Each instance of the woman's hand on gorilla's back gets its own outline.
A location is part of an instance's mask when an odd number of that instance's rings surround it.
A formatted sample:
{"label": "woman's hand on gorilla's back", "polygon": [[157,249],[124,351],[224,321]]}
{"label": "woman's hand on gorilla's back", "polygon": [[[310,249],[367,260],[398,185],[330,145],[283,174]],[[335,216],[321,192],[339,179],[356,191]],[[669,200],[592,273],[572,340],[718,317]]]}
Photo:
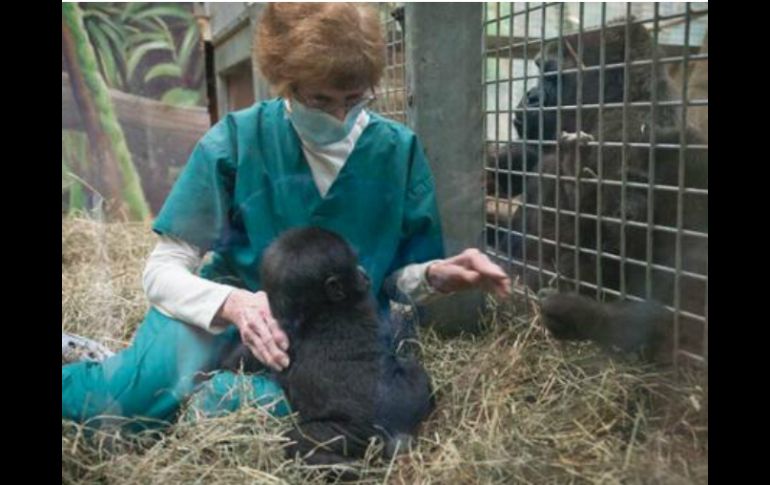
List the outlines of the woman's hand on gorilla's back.
{"label": "woman's hand on gorilla's back", "polygon": [[263,290],[253,293],[246,290],[237,289],[231,292],[220,311],[219,316],[238,327],[243,342],[251,351],[259,361],[272,368],[279,371],[289,366],[289,358],[286,352],[289,345],[288,338],[272,315],[267,295]]}

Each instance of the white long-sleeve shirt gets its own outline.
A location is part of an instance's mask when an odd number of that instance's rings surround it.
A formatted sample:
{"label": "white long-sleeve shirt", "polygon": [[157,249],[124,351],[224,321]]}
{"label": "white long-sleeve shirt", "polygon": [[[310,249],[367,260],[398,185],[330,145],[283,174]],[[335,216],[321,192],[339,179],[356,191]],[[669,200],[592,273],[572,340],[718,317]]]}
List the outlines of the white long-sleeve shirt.
{"label": "white long-sleeve shirt", "polygon": [[[234,287],[204,279],[196,274],[204,256],[200,249],[176,238],[162,236],[150,256],[143,274],[143,287],[150,304],[166,315],[199,327],[215,334],[224,331],[225,327],[213,324],[214,318]],[[329,145],[318,147],[302,140],[302,148],[321,196],[325,196],[370,119],[367,111],[362,111],[349,135],[345,139]],[[428,283],[426,277],[426,269],[434,260],[425,263],[408,265],[391,276],[398,290],[416,303],[425,303],[438,294]]]}

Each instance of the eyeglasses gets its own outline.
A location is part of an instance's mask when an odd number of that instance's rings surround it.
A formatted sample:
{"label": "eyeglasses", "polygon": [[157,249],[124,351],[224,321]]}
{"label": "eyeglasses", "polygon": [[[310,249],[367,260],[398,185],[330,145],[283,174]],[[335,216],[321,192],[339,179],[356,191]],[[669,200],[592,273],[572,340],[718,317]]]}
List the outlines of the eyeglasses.
{"label": "eyeglasses", "polygon": [[347,112],[360,105],[365,107],[374,102],[377,98],[373,93],[369,95],[365,95],[358,98],[339,103],[331,100],[320,98],[308,98],[303,96],[294,88],[293,93],[296,99],[307,107],[313,109],[323,111],[332,114],[340,108]]}

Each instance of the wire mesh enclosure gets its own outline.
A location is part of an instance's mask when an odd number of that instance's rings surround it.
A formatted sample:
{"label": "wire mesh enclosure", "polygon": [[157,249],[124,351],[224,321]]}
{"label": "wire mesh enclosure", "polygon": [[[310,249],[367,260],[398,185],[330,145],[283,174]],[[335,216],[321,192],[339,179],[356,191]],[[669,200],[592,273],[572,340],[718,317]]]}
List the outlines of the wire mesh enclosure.
{"label": "wire mesh enclosure", "polygon": [[377,99],[371,108],[382,115],[406,124],[406,75],[404,35],[405,16],[403,2],[382,2],[378,4],[386,42],[386,66],[382,80],[376,91]]}
{"label": "wire mesh enclosure", "polygon": [[673,312],[672,349],[677,362],[683,356],[705,364],[708,357],[708,49],[707,44],[708,6],[704,3],[504,3],[487,3],[483,20],[485,33],[484,105],[487,189],[486,216],[486,251],[506,264],[524,286],[535,292],[548,287],[580,292],[598,299],[656,300]]}

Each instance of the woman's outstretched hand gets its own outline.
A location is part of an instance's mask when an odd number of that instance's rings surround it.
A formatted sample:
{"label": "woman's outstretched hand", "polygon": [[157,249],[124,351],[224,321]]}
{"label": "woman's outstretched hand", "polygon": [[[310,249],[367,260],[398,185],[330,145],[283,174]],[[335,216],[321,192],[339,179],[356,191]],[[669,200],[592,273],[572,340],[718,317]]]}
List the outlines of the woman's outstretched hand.
{"label": "woman's outstretched hand", "polygon": [[432,264],[428,267],[426,277],[433,288],[442,293],[448,293],[475,288],[479,288],[494,293],[500,297],[510,296],[511,292],[511,280],[503,270],[478,249],[470,248],[458,255]]}

